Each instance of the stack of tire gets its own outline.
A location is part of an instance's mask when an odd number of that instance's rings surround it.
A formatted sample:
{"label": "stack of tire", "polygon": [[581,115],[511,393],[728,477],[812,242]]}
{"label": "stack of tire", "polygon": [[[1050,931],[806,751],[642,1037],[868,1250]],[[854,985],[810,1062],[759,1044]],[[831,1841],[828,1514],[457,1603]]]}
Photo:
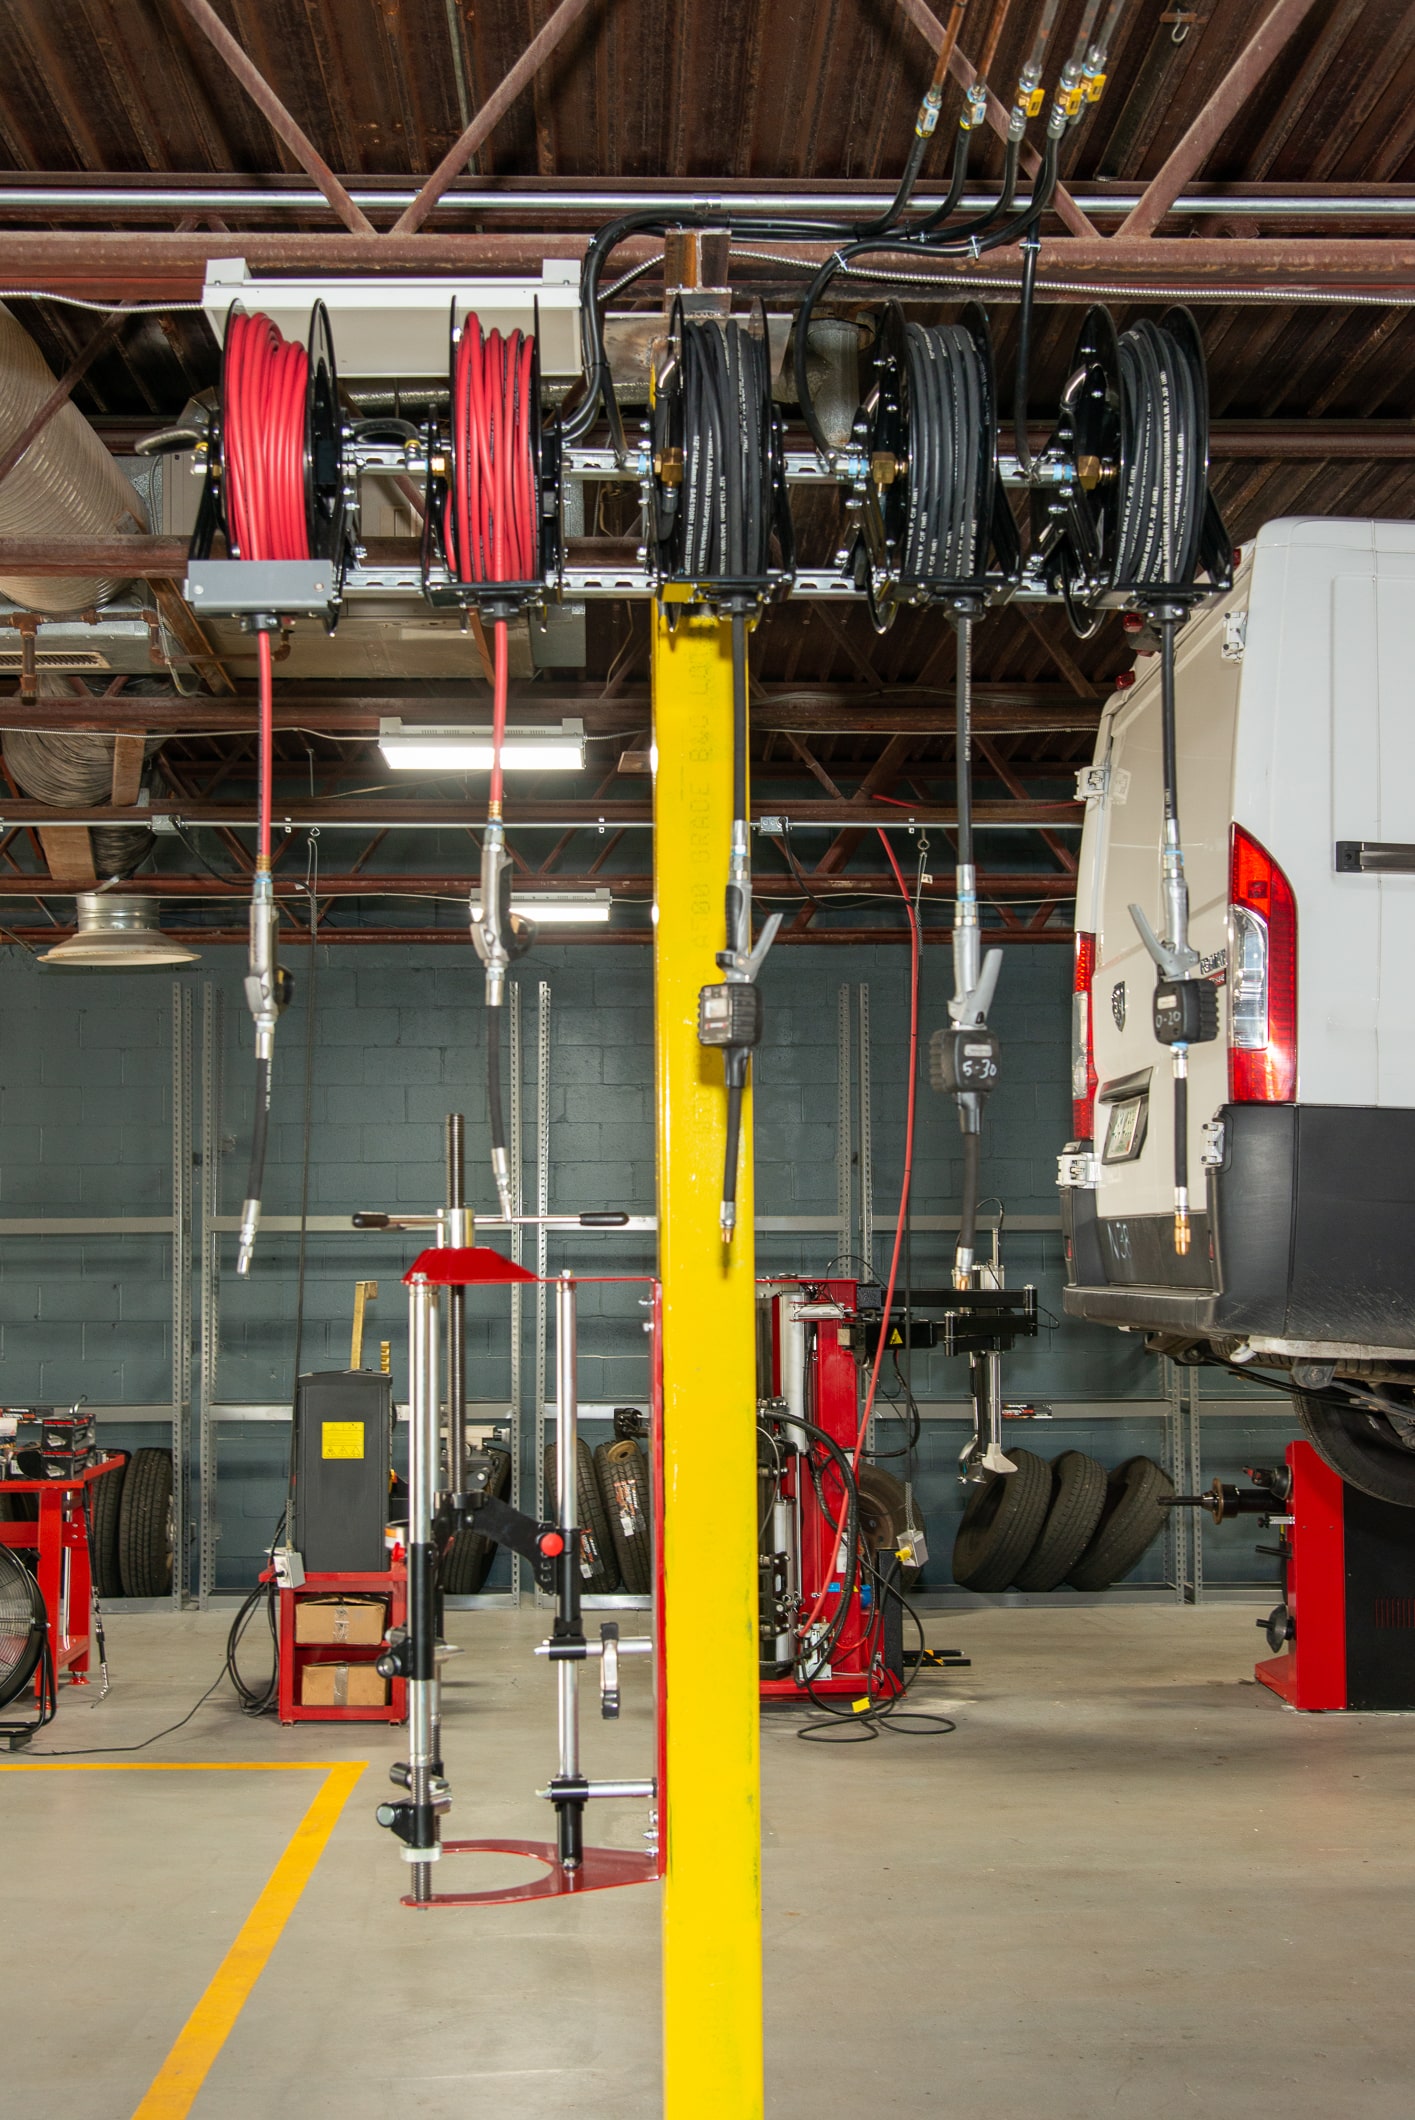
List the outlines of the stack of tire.
{"label": "stack of tire", "polygon": [[[146,1448],[135,1451],[107,1453],[121,1460],[118,1468],[89,1483],[94,1587],[100,1599],[167,1597],[173,1585],[173,1458],[169,1450]],[[36,1521],[39,1497],[25,1494],[6,1495],[0,1490],[0,1521]],[[43,1462],[38,1451],[17,1452],[18,1467],[26,1477],[43,1477]]]}
{"label": "stack of tire", "polygon": [[953,1578],[960,1587],[992,1595],[1009,1589],[1042,1593],[1066,1586],[1085,1592],[1102,1592],[1130,1575],[1163,1529],[1169,1514],[1164,1500],[1175,1491],[1167,1472],[1149,1457],[1133,1457],[1110,1473],[1096,1460],[1079,1451],[1066,1451],[1050,1462],[1023,1448],[1009,1451],[1017,1469],[1009,1474],[993,1474],[972,1490],[953,1548]]}
{"label": "stack of tire", "polygon": [[[636,1438],[619,1436],[592,1449],[582,1437],[577,1443],[577,1515],[580,1520],[581,1594],[648,1593],[652,1583],[652,1515],[648,1461]],[[444,1550],[440,1565],[440,1587],[450,1595],[475,1595],[483,1589],[497,1551],[493,1543],[471,1529],[457,1532]],[[543,1471],[546,1516],[558,1517],[554,1446],[544,1452]],[[510,1454],[498,1452],[503,1464],[490,1491],[505,1497],[511,1486]]]}

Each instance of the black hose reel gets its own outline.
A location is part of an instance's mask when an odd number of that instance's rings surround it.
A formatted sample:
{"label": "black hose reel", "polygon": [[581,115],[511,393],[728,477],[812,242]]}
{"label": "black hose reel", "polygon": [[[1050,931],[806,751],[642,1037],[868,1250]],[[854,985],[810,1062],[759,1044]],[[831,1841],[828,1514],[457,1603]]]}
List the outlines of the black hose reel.
{"label": "black hose reel", "polygon": [[971,303],[955,325],[926,326],[908,321],[897,302],[885,308],[876,342],[872,382],[855,422],[853,441],[868,465],[850,501],[856,538],[850,560],[856,584],[865,592],[876,631],[888,629],[902,604],[948,604],[974,613],[1009,596],[1021,575],[1018,533],[998,472],[998,402],[990,329],[983,309]]}
{"label": "black hose reel", "polygon": [[1172,307],[1158,323],[1144,318],[1118,336],[1108,310],[1094,306],[1083,319],[1049,451],[1066,462],[1070,474],[1059,485],[1038,488],[1033,495],[1033,541],[1047,589],[1063,598],[1076,631],[1089,636],[1107,609],[1151,610],[1172,605],[1182,613],[1233,582],[1233,550],[1208,483],[1209,414],[1206,366],[1198,328],[1189,310]]}
{"label": "black hose reel", "polygon": [[670,619],[684,601],[703,602],[720,614],[751,613],[788,586],[794,569],[794,542],[786,488],[783,424],[772,396],[769,340],[764,309],[750,320],[687,317],[679,300],[674,306],[666,348],[656,370],[650,425],[652,468],[646,499],[649,528],[649,561]]}

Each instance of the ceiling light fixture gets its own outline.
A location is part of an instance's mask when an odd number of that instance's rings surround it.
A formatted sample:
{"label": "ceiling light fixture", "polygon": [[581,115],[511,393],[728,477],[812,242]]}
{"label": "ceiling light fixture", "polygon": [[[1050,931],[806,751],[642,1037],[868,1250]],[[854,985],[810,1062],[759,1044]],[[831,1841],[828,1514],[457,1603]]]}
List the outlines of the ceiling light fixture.
{"label": "ceiling light fixture", "polygon": [[[387,764],[397,770],[489,771],[492,763],[492,731],[489,726],[408,724],[397,718],[384,718],[379,722],[379,745]],[[585,764],[585,738],[583,721],[566,719],[558,727],[508,726],[501,750],[504,771],[576,770]]]}
{"label": "ceiling light fixture", "polygon": [[[588,892],[542,893],[511,897],[512,914],[519,914],[537,923],[578,924],[607,924],[611,918],[612,895],[608,888]],[[471,918],[474,923],[481,919],[481,907],[474,902],[471,907]]]}
{"label": "ceiling light fixture", "polygon": [[40,955],[40,962],[76,969],[131,969],[181,965],[197,961],[199,953],[163,934],[157,926],[157,901],[141,897],[118,898],[104,893],[85,893],[76,896],[77,931]]}

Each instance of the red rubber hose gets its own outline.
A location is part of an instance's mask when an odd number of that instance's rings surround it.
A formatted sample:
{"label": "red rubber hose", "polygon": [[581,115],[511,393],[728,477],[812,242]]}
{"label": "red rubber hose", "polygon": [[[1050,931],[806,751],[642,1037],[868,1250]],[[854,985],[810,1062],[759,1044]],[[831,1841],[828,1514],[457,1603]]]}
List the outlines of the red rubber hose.
{"label": "red rubber hose", "polygon": [[273,751],[272,647],[270,633],[262,628],[257,635],[258,651],[258,858],[261,869],[269,870],[271,861],[271,838]]}
{"label": "red rubber hose", "polygon": [[297,560],[310,558],[305,487],[305,414],[309,357],[304,347],[285,340],[269,316],[239,313],[231,318],[227,336],[222,431],[226,510],[233,555],[245,560]]}
{"label": "red rubber hose", "polygon": [[[879,829],[879,836],[904,901],[911,936],[909,1053],[904,1163],[895,1237],[877,1347],[871,1371],[864,1409],[852,1455],[852,1471],[857,1473],[875,1401],[907,1224],[912,1179],[917,1081],[921,939],[918,915],[886,831]],[[823,1586],[801,1632],[804,1639],[816,1624],[830,1590]]]}
{"label": "red rubber hose", "polygon": [[[532,449],[533,340],[518,330],[504,336],[497,330],[484,337],[478,316],[469,315],[462,328],[453,365],[451,477],[443,523],[444,539],[452,574],[463,582],[520,582],[533,578],[537,567],[536,487]],[[509,644],[505,620],[494,624],[493,758],[489,794],[492,815],[500,815],[503,787],[502,761],[509,676]]]}

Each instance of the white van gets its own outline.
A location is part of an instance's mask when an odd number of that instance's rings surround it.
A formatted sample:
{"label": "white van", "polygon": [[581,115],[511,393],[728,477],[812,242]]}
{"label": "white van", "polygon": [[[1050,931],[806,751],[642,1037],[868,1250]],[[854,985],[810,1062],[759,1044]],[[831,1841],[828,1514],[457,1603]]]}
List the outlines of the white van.
{"label": "white van", "polygon": [[1188,1048],[1188,1158],[1193,1217],[1188,1251],[1176,1249],[1174,1092],[1170,1051],[1156,1040],[1151,1011],[1157,975],[1129,908],[1134,902],[1161,929],[1161,778],[1158,656],[1145,654],[1103,712],[1093,765],[1079,780],[1087,804],[1078,882],[1073,1054],[1073,1139],[1060,1163],[1070,1314],[1146,1333],[1158,1351],[1268,1372],[1290,1387],[1313,1442],[1348,1482],[1387,1499],[1415,1506],[1415,523],[1294,519],[1268,523],[1244,558],[1231,591],[1180,630],[1177,655],[1178,809],[1190,894],[1190,940],[1219,995],[1217,1039]]}

